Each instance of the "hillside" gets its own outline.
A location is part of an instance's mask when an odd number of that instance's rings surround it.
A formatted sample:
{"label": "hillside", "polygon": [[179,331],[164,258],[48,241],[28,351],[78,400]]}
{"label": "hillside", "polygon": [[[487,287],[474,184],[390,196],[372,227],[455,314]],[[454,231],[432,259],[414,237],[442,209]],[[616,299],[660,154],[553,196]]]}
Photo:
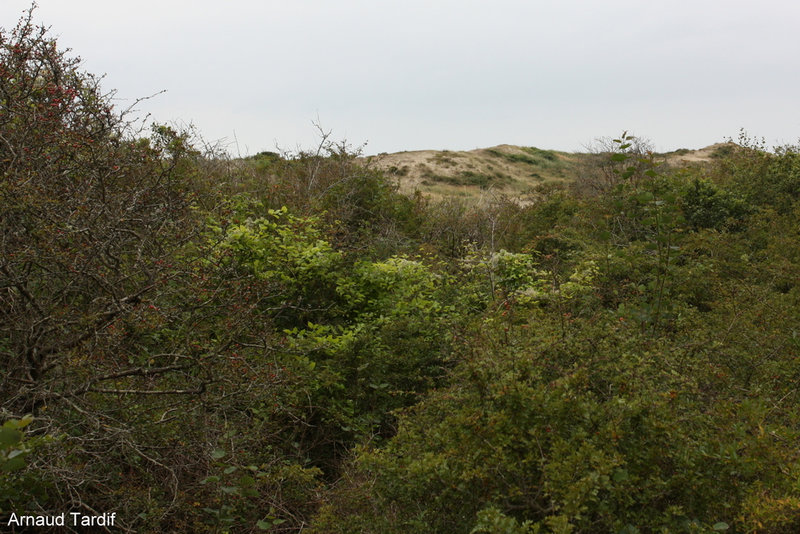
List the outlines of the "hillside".
{"label": "hillside", "polygon": [[[487,189],[511,196],[524,198],[540,189],[543,183],[570,183],[578,178],[596,154],[559,151],[505,144],[466,151],[436,150],[405,151],[362,158],[364,164],[384,171],[390,179],[398,180],[401,192],[411,193],[417,190],[433,198],[453,196],[462,197],[472,197]],[[720,155],[728,143],[719,143],[695,150],[682,149],[672,152],[654,155],[656,160],[673,167],[694,164],[707,164]]]}

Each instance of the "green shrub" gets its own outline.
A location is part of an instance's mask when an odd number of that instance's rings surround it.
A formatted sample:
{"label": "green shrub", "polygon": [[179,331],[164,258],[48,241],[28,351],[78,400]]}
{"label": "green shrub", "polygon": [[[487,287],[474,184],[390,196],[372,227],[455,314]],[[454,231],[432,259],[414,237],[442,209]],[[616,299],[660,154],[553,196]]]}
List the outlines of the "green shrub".
{"label": "green shrub", "polygon": [[740,195],[749,203],[754,206],[772,207],[782,213],[790,212],[800,196],[800,149],[796,146],[788,145],[775,148],[773,152],[768,151],[763,143],[750,138],[743,132],[740,136],[738,144],[730,155],[719,159],[717,172],[721,180],[730,185],[731,190]]}
{"label": "green shrub", "polygon": [[[402,418],[399,434],[382,449],[362,450],[352,480],[363,480],[371,498],[354,516],[338,516],[334,505],[320,516],[316,532],[483,532],[490,518],[497,525],[534,532],[616,533],[624,531],[659,532],[700,532],[735,524],[753,481],[782,476],[772,461],[786,466],[789,442],[776,457],[777,450],[766,450],[752,434],[765,406],[745,402],[732,411],[728,390],[702,356],[694,355],[666,340],[650,344],[611,317],[600,324],[581,323],[581,336],[563,341],[553,340],[552,332],[538,320],[537,332],[517,326],[504,346],[501,334],[470,350],[470,356],[457,371],[458,380],[450,387],[437,391]],[[787,425],[780,432],[795,435]],[[493,508],[504,515],[490,514]]]}
{"label": "green shrub", "polygon": [[707,228],[721,229],[726,226],[736,227],[748,212],[745,202],[718,188],[708,181],[698,179],[694,179],[683,193],[682,204],[683,214],[687,221],[694,229]]}

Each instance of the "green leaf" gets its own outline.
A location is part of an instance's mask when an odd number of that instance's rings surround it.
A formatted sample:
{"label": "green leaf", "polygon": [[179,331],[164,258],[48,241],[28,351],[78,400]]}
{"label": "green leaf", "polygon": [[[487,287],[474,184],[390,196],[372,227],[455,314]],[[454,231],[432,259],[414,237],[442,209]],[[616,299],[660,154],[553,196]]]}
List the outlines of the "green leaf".
{"label": "green leaf", "polygon": [[260,530],[266,530],[270,529],[273,525],[273,523],[269,521],[259,520],[256,525]]}
{"label": "green leaf", "polygon": [[17,449],[15,449],[10,452],[7,457],[9,460],[24,454],[26,453],[26,451]]}
{"label": "green leaf", "polygon": [[21,429],[29,425],[33,420],[33,416],[29,414],[18,420],[12,419],[7,421],[3,424],[3,428],[12,429]]}
{"label": "green leaf", "polygon": [[[6,447],[14,445],[20,442],[22,438],[23,434],[19,430],[8,428],[4,424],[4,428],[0,428],[0,446]],[[6,423],[7,425],[10,421]]]}
{"label": "green leaf", "polygon": [[711,528],[716,531],[725,531],[729,529],[729,525],[727,523],[723,522],[718,522]]}
{"label": "green leaf", "polygon": [[25,467],[25,462],[22,456],[18,456],[4,462],[0,467],[0,471],[6,472],[10,472],[19,470]]}
{"label": "green leaf", "polygon": [[227,455],[226,451],[219,449],[215,450],[211,453],[212,458],[216,459],[220,459]]}

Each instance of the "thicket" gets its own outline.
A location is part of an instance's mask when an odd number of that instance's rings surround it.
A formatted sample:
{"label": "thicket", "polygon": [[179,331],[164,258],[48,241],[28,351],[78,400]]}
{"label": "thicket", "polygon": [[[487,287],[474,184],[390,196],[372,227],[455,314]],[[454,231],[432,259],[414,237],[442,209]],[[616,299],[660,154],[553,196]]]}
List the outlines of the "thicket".
{"label": "thicket", "polygon": [[660,167],[630,135],[611,141],[600,166],[575,189],[543,189],[540,201],[525,207],[500,196],[480,204],[402,196],[390,180],[359,162],[356,151],[324,134],[317,149],[290,155],[267,153],[236,161],[195,147],[190,134],[160,124],[146,130],[113,100],[28,14],[14,30],[0,32],[0,364],[0,522],[16,514],[117,513],[119,527],[132,532],[506,533],[797,532],[800,528],[800,402],[800,227],[800,151],[794,146],[771,151],[745,137],[711,166],[671,170]]}

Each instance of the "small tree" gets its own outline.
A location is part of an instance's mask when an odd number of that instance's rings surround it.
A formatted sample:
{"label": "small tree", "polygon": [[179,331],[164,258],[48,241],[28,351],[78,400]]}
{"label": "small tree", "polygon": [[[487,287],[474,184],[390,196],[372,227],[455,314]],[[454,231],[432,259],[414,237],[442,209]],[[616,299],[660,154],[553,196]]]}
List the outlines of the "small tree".
{"label": "small tree", "polygon": [[637,183],[647,176],[648,172],[657,166],[654,156],[654,148],[651,142],[644,138],[631,135],[626,131],[618,138],[603,137],[596,139],[594,143],[587,147],[588,154],[577,175],[576,186],[579,190],[591,194],[604,194],[612,190],[616,185],[624,182]]}
{"label": "small tree", "polygon": [[[102,93],[98,79],[79,70],[80,59],[68,57],[47,34],[47,29],[31,24],[32,8],[12,32],[0,32],[0,176],[0,338],[0,362],[7,371],[0,382],[0,403],[14,414],[30,413],[54,395],[77,393],[54,385],[65,380],[71,357],[74,364],[78,348],[88,348],[92,358],[117,357],[101,349],[112,324],[142,306],[148,297],[165,284],[164,261],[185,232],[181,227],[186,203],[177,169],[188,150],[183,139],[168,127],[155,128],[152,139],[138,139],[126,114],[114,111],[110,93]],[[96,375],[81,384],[84,392],[94,389]]]}
{"label": "small tree", "polygon": [[[131,110],[115,111],[111,93],[102,92],[99,78],[80,71],[80,60],[59,49],[46,28],[32,24],[32,7],[11,32],[0,28],[0,368],[0,413],[4,419],[33,414],[32,434],[65,436],[66,445],[33,463],[42,475],[57,486],[55,508],[64,511],[64,505],[87,510],[99,477],[114,476],[106,468],[110,453],[150,458],[155,469],[167,470],[151,454],[143,454],[138,435],[125,420],[138,399],[156,399],[202,392],[205,380],[195,355],[185,353],[177,342],[154,343],[151,333],[172,319],[158,309],[157,301],[176,291],[175,279],[181,276],[175,252],[191,236],[185,179],[188,159],[193,153],[184,137],[167,127],[155,127],[149,137],[143,136],[143,122],[130,119]],[[31,505],[42,512],[48,504],[41,500]],[[124,414],[120,419],[109,418],[110,413]]]}

